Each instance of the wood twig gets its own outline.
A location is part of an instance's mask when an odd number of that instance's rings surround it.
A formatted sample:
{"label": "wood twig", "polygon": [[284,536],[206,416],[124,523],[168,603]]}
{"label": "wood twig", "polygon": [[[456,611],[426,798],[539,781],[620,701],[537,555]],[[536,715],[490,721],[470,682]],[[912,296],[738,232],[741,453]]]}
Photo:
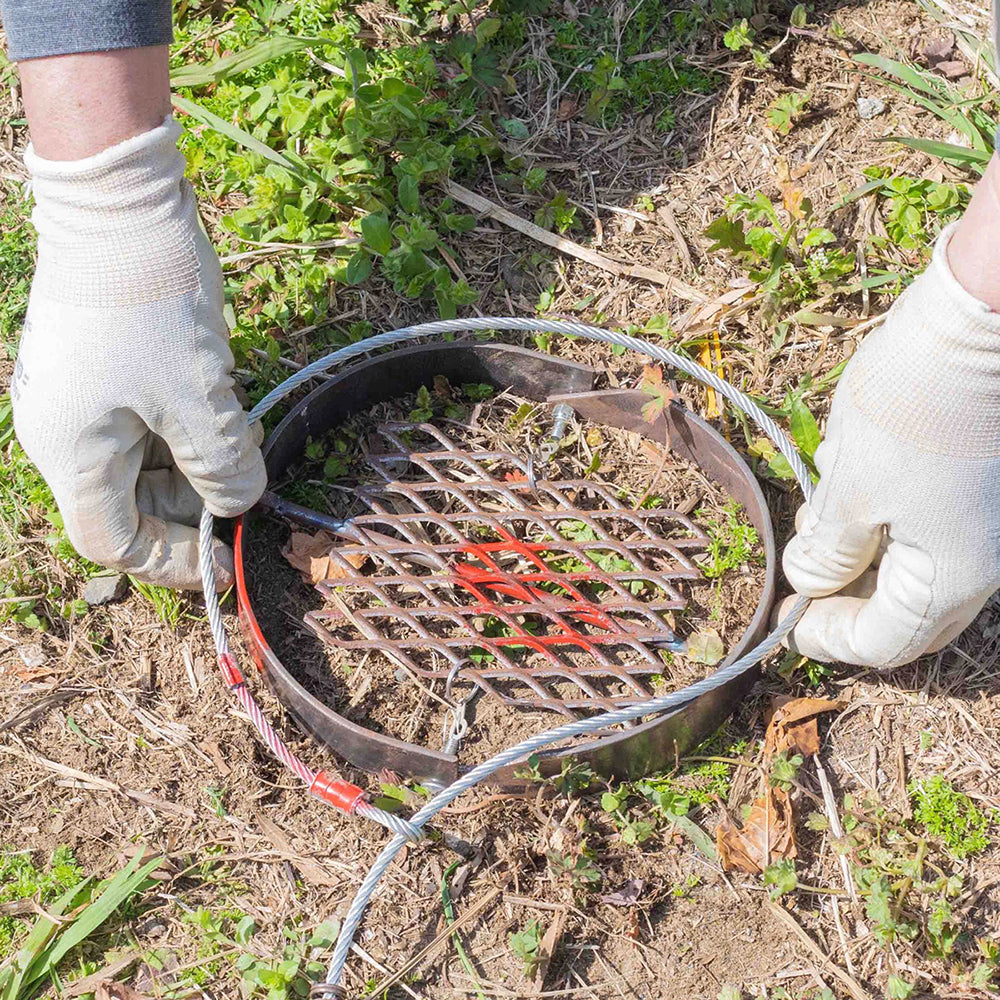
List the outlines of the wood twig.
{"label": "wood twig", "polygon": [[440,185],[447,195],[477,212],[483,214],[536,241],[574,257],[619,277],[629,277],[650,282],[665,287],[669,293],[687,301],[701,303],[707,301],[707,296],[678,278],[656,269],[642,265],[622,263],[596,251],[544,229],[451,180],[446,180]]}
{"label": "wood twig", "polygon": [[193,820],[198,818],[196,813],[187,807],[161,799],[153,795],[124,787],[99,776],[88,773],[8,745],[0,747],[0,753],[4,753],[41,766],[59,775],[89,784],[93,788],[117,793],[151,809]]}
{"label": "wood twig", "polygon": [[378,983],[374,989],[370,991],[370,995],[377,996],[383,995],[389,988],[397,984],[439,948],[441,944],[451,939],[454,933],[481,915],[503,893],[503,886],[498,886],[489,891],[481,900],[449,924],[427,945],[394,973]]}
{"label": "wood twig", "polygon": [[697,270],[686,240],[674,214],[669,204],[665,203],[657,208],[656,213],[671,234],[688,272],[693,273]]}
{"label": "wood twig", "polygon": [[[834,794],[828,777],[818,755],[814,755],[813,759],[822,792],[825,810],[833,836],[839,840],[844,837],[844,830],[840,819]],[[838,854],[838,859],[845,888],[853,902],[857,902],[857,895],[851,874],[848,860],[845,854]]]}
{"label": "wood twig", "polygon": [[852,976],[839,966],[820,948],[789,911],[772,901],[767,901],[769,909],[793,934],[816,960],[821,963],[822,967],[843,984],[848,993],[856,1000],[874,1000],[871,994]]}

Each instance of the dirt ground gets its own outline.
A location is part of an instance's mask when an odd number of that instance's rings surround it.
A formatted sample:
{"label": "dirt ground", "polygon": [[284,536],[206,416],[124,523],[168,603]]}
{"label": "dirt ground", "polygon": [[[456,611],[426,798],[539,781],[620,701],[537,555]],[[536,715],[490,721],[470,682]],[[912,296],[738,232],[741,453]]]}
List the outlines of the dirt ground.
{"label": "dirt ground", "polygon": [[[200,905],[251,914],[262,929],[253,946],[262,955],[280,950],[285,922],[341,917],[388,834],[310,799],[260,744],[216,676],[210,631],[195,600],[172,627],[134,590],[122,603],[92,610],[41,634],[8,621],[0,632],[0,844],[37,856],[68,843],[86,870],[109,875],[140,845],[168,856],[167,881],[151,892],[106,961],[132,957],[122,973],[148,995],[163,996],[192,968],[205,967],[202,982],[181,994],[225,998],[241,995],[232,957],[201,954],[202,942],[184,916]],[[440,828],[468,844],[453,890],[457,917],[479,907],[460,932],[476,976],[473,980],[448,941],[434,945],[390,997],[527,996],[715,1000],[726,985],[763,996],[884,996],[890,973],[916,983],[913,997],[972,998],[998,994],[969,981],[976,936],[995,940],[1000,922],[1000,842],[948,869],[964,877],[962,895],[952,903],[965,925],[964,965],[875,940],[864,905],[849,898],[829,833],[800,829],[799,889],[788,909],[774,905],[758,878],[723,871],[666,822],[639,845],[629,845],[593,799],[560,796],[547,786],[522,796],[476,791],[441,816]],[[578,261],[556,260],[555,315],[585,298],[612,323],[627,325],[668,311],[680,337],[722,329],[728,376],[770,400],[803,373],[823,374],[849,355],[884,305],[876,294],[837,306],[850,324],[796,328],[780,354],[745,304],[746,279],[707,250],[702,232],[735,188],[779,196],[778,164],[812,164],[800,183],[824,207],[865,181],[860,168],[878,162],[919,177],[949,174],[923,155],[878,140],[901,131],[943,139],[941,123],[847,63],[842,48],[807,33],[792,39],[780,64],[786,85],[810,86],[822,112],[782,137],[764,128],[763,113],[779,91],[777,81],[721,50],[705,57],[729,83],[714,95],[693,97],[669,142],[682,150],[681,166],[666,166],[662,139],[643,123],[618,133],[562,121],[544,132],[532,155],[563,164],[568,188],[586,149],[590,180],[578,180],[580,203],[597,206],[603,251],[684,277],[706,300],[688,302],[655,285],[609,275]],[[1000,805],[1000,605],[994,600],[966,633],[939,654],[890,673],[838,668],[819,689],[848,707],[823,723],[820,761],[837,795],[871,795],[905,816],[908,782],[943,774],[991,815]],[[346,986],[360,996],[434,942],[443,927],[440,880],[457,855],[438,841],[406,849],[389,871],[372,902],[349,963]],[[759,743],[770,698],[795,690],[772,670],[730,722],[726,739],[750,741],[725,795],[692,811],[691,818],[711,833],[727,808],[736,812],[759,792]],[[846,38],[873,51],[905,50],[929,22],[917,6],[893,0],[836,8]],[[253,690],[285,739],[309,763],[377,791],[376,783],[303,735],[254,676]],[[530,985],[508,939],[532,920],[561,929],[542,987]],[[486,222],[473,234],[484,246],[480,266],[514,270],[530,243]],[[620,384],[636,385],[640,364],[576,342],[556,342],[553,350],[606,367]],[[582,840],[601,878],[596,893],[553,871],[549,855],[579,856]],[[882,225],[878,213],[862,200],[827,217],[827,224],[860,238]],[[772,479],[765,488],[781,544],[787,539],[798,495]],[[801,816],[823,805],[818,774],[811,760],[800,771]],[[626,209],[640,191],[654,196],[671,211],[641,221]],[[482,310],[532,314],[534,290],[481,306]],[[371,321],[399,326],[401,306],[365,302]],[[859,121],[854,94],[884,99],[886,114]],[[24,550],[45,561],[45,525],[24,536]],[[708,405],[702,390],[686,386],[682,394],[699,413]],[[231,637],[238,628],[230,599],[225,618]],[[64,574],[67,595],[78,596],[80,582]],[[161,968],[142,958],[153,948]],[[496,196],[486,176],[481,193]]]}

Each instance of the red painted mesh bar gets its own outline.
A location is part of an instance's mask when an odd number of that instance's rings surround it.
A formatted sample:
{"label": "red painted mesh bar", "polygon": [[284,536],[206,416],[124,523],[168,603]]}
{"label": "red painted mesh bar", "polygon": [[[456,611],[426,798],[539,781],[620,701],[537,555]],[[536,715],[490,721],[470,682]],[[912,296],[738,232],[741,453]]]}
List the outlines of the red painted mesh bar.
{"label": "red painted mesh bar", "polygon": [[687,606],[678,583],[703,579],[692,557],[706,549],[709,537],[684,514],[665,508],[635,510],[618,499],[613,489],[592,480],[543,480],[530,487],[525,459],[506,451],[463,449],[436,426],[392,421],[378,428],[387,450],[367,457],[379,479],[354,491],[367,511],[351,520],[367,544],[340,543],[331,554],[337,573],[319,586],[329,605],[306,616],[306,622],[327,644],[362,655],[380,653],[424,678],[463,680],[518,706],[552,709],[567,715],[610,708],[650,698],[649,678],[665,670],[663,643],[672,639],[672,616]]}

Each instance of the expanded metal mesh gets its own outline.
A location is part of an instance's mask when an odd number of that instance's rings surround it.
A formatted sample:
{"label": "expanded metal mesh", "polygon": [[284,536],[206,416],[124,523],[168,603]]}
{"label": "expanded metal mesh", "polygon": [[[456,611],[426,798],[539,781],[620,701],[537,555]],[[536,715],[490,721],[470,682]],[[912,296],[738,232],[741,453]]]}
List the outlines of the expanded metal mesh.
{"label": "expanded metal mesh", "polygon": [[474,683],[489,694],[521,707],[550,709],[566,715],[617,707],[650,698],[650,679],[666,670],[674,616],[687,605],[678,583],[704,579],[693,558],[708,547],[709,537],[686,515],[668,508],[634,509],[618,498],[613,489],[589,479],[530,480],[530,461],[507,450],[462,447],[437,426],[393,420],[378,427],[383,448],[367,455],[375,480],[354,491],[368,512],[350,519],[366,543],[337,545],[331,552],[331,578],[319,585],[328,606],[306,615],[306,622],[328,645],[361,654],[379,652],[422,678]]}

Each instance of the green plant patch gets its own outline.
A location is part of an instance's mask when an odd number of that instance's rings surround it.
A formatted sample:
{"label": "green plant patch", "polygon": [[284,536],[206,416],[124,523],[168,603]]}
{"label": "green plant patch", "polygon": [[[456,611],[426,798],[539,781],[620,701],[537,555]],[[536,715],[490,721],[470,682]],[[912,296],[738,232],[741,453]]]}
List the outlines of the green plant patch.
{"label": "green plant patch", "polygon": [[914,820],[925,828],[928,835],[942,841],[949,852],[955,857],[961,859],[984,850],[990,843],[988,832],[992,818],[981,811],[967,795],[957,790],[940,775],[911,783],[908,789],[913,803]]}
{"label": "green plant patch", "polygon": [[[36,867],[29,852],[0,849],[0,904],[25,899],[34,899],[43,907],[81,880],[83,873],[68,846],[61,846],[56,849],[43,867]],[[24,933],[24,922],[13,917],[0,917],[0,955],[11,955],[15,941]]]}

